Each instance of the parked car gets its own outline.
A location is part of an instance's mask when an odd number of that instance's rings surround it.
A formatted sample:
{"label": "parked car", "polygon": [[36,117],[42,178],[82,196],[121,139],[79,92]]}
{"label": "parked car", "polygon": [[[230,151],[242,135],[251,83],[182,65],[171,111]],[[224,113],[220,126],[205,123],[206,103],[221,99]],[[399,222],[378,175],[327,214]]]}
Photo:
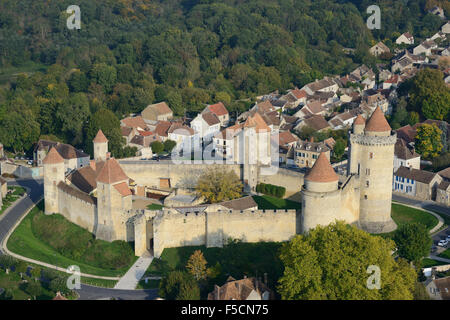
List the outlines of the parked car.
{"label": "parked car", "polygon": [[450,235],[447,235],[446,241],[447,240],[449,243],[450,241]]}
{"label": "parked car", "polygon": [[438,244],[438,246],[445,247],[447,246],[448,242],[447,240],[440,240]]}

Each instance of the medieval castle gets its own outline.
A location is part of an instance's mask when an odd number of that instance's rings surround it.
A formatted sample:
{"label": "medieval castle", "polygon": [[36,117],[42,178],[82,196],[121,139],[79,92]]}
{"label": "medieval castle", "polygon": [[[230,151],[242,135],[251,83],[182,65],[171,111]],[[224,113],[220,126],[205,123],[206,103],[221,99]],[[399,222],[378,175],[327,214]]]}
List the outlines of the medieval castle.
{"label": "medieval castle", "polygon": [[[396,226],[390,215],[391,211],[393,161],[396,138],[385,118],[381,109],[377,108],[367,122],[360,114],[356,120],[350,138],[348,169],[346,176],[337,176],[324,152],[320,155],[311,170],[305,175],[297,171],[279,167],[276,172],[268,175],[264,164],[221,164],[235,172],[243,181],[247,191],[253,192],[257,184],[262,182],[285,186],[287,197],[302,202],[302,210],[260,210],[251,196],[216,204],[167,205],[159,211],[134,207],[134,202],[151,194],[172,195],[181,190],[191,188],[207,166],[203,164],[174,164],[169,161],[142,161],[130,159],[116,160],[108,155],[108,140],[100,129],[94,140],[94,158],[88,165],[66,173],[64,160],[53,147],[43,161],[45,208],[46,214],[60,213],[69,220],[95,234],[97,238],[109,241],[120,240],[135,242],[135,254],[139,256],[149,251],[156,257],[160,256],[164,248],[191,245],[222,246],[228,238],[237,238],[247,242],[270,241],[287,241],[296,234],[305,232],[318,225],[326,225],[337,220],[342,220],[372,233],[381,233],[393,231]],[[253,130],[251,124],[243,130]]]}

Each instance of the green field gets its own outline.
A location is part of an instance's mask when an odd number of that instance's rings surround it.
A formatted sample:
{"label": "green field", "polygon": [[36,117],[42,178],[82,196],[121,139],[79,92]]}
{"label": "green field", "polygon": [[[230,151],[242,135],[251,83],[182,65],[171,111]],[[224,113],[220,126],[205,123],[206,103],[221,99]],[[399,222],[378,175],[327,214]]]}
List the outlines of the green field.
{"label": "green field", "polygon": [[122,242],[115,241],[111,243],[104,241],[94,239],[93,235],[86,230],[68,221],[60,215],[55,215],[47,216],[42,212],[43,206],[42,201],[32,210],[12,234],[7,244],[9,250],[20,255],[40,261],[66,268],[71,265],[76,265],[80,267],[82,273],[86,273],[103,276],[122,276],[136,260],[137,258],[129,244]]}
{"label": "green field", "polygon": [[259,210],[260,209],[266,209],[270,210],[279,209],[292,209],[301,210],[301,203],[285,199],[281,199],[265,195],[263,196],[253,196],[253,198],[258,205]]}
{"label": "green field", "polygon": [[446,249],[445,251],[438,255],[439,257],[447,259],[450,259],[450,249]]}
{"label": "green field", "polygon": [[153,204],[155,203],[148,205],[147,208],[149,210],[160,210],[164,207],[163,206],[159,204]]}
{"label": "green field", "polygon": [[392,208],[391,216],[398,226],[408,223],[412,222],[416,222],[421,223],[426,226],[429,231],[439,223],[438,219],[434,216],[424,211],[393,203]]}
{"label": "green field", "polygon": [[445,262],[439,261],[428,258],[424,258],[423,260],[422,258],[422,262],[421,266],[422,268],[426,268],[436,266],[448,264]]}

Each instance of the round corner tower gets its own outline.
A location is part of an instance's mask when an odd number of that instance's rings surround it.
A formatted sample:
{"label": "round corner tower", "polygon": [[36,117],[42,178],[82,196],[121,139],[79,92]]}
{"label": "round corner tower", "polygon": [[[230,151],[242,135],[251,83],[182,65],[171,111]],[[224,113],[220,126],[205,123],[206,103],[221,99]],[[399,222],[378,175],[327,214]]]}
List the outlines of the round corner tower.
{"label": "round corner tower", "polygon": [[59,204],[58,184],[64,181],[65,172],[64,171],[65,169],[64,160],[54,147],[52,147],[43,161],[44,177],[44,192],[45,214],[51,214],[59,212]]}
{"label": "round corner tower", "polygon": [[359,223],[362,229],[371,233],[383,233],[392,231],[396,229],[396,225],[391,216],[392,188],[394,153],[394,147],[397,139],[386,119],[381,109],[377,107],[366,124],[362,118],[355,122],[353,131],[350,135],[350,155],[348,167],[349,174],[354,174],[359,175],[360,187],[360,204]]}
{"label": "round corner tower", "polygon": [[97,134],[95,138],[93,139],[94,155],[94,160],[97,161],[105,161],[107,157],[108,149],[108,140],[104,134],[103,133],[101,129],[100,129]]}
{"label": "round corner tower", "polygon": [[325,226],[334,222],[339,217],[340,205],[340,193],[338,187],[339,178],[332,167],[325,153],[321,153],[308,174],[304,178],[305,183],[302,189],[302,217],[301,232],[305,233],[319,225]]}

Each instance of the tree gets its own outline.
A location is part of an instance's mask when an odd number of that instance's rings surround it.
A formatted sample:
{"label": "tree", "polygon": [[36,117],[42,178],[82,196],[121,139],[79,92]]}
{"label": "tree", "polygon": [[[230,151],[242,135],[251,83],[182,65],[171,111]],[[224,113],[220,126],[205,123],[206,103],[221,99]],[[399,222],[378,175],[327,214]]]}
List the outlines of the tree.
{"label": "tree", "polygon": [[150,148],[151,147],[153,153],[156,154],[158,154],[164,151],[164,144],[158,141],[155,141],[150,144]]}
{"label": "tree", "polygon": [[418,153],[419,153],[425,158],[431,159],[438,156],[441,151],[443,147],[441,140],[442,131],[434,124],[423,124],[417,128],[415,140],[415,147]]}
{"label": "tree", "polygon": [[215,203],[235,199],[241,196],[242,188],[242,184],[239,178],[233,170],[228,171],[226,168],[218,167],[214,167],[207,169],[198,180],[196,189],[198,193],[211,203]]}
{"label": "tree", "polygon": [[207,267],[206,269],[207,262],[201,250],[196,250],[190,257],[187,263],[186,267],[188,271],[197,281],[206,279],[207,275]]}
{"label": "tree", "polygon": [[336,139],[336,143],[333,149],[334,157],[337,161],[341,160],[344,154],[346,146],[346,142],[342,139],[340,137],[337,141]]}
{"label": "tree", "polygon": [[40,283],[41,282],[31,281],[27,283],[26,288],[26,292],[29,294],[36,300],[36,298],[42,294],[43,289]]}
{"label": "tree", "polygon": [[433,119],[442,120],[446,118],[450,110],[449,106],[450,104],[450,89],[448,88],[443,80],[444,77],[442,72],[438,70],[428,69],[424,69],[419,71],[412,81],[410,93],[410,98],[409,102],[413,110],[417,112],[421,112],[426,119]]}
{"label": "tree", "polygon": [[397,251],[399,256],[411,262],[413,262],[416,267],[419,266],[421,259],[429,254],[430,249],[432,244],[432,240],[428,231],[425,225],[418,223],[408,223],[399,226],[399,228],[395,231],[393,239],[397,246]]}
{"label": "tree", "polygon": [[[293,300],[306,299],[314,299],[369,300],[412,299],[416,278],[416,273],[404,259],[396,261],[391,253],[395,245],[393,241],[372,235],[355,227],[338,221],[325,227],[319,226],[311,230],[305,235],[298,235],[282,246],[280,258],[284,266],[284,274],[279,280],[278,291],[283,299]],[[373,283],[368,272],[370,266],[378,266],[381,273],[380,284],[381,290],[370,290],[367,283]]]}
{"label": "tree", "polygon": [[159,295],[163,298],[167,300],[200,300],[200,290],[197,283],[193,277],[189,274],[185,272],[181,271],[172,271],[165,277],[160,281]]}
{"label": "tree", "polygon": [[171,152],[176,145],[176,142],[172,140],[168,139],[169,140],[164,141],[164,151],[169,152]]}

